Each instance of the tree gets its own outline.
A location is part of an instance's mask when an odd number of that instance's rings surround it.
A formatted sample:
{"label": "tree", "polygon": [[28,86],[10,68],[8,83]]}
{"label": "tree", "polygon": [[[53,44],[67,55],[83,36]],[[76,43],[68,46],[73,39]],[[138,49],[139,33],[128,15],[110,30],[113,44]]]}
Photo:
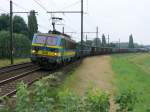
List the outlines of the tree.
{"label": "tree", "polygon": [[106,47],[106,39],[104,33],[102,36],[102,47]]}
{"label": "tree", "polygon": [[19,33],[27,35],[28,33],[27,26],[23,18],[19,16],[14,16],[13,21],[13,32],[15,33]]}
{"label": "tree", "polygon": [[[13,33],[19,33],[27,35],[28,33],[27,26],[23,18],[19,16],[14,16],[13,19]],[[5,30],[5,31],[9,31],[10,27],[10,23],[9,25],[10,22],[10,19],[8,18],[10,18],[8,14],[2,14],[0,17],[0,31]]]}
{"label": "tree", "polygon": [[95,38],[93,41],[93,46],[97,47],[101,47],[101,42],[100,38]]}
{"label": "tree", "polygon": [[134,45],[132,33],[129,37],[129,46],[128,47],[130,48],[134,48]]}
{"label": "tree", "polygon": [[38,30],[37,18],[36,20],[36,17],[35,12],[33,9],[31,12],[30,10],[30,15],[28,17],[28,25],[29,37],[31,41],[35,32],[36,34]]}
{"label": "tree", "polygon": [[[30,55],[31,46],[31,42],[26,36],[22,34],[18,34],[14,33],[13,35],[14,39],[14,56],[17,57],[27,57],[25,56],[29,57]],[[0,58],[9,58],[10,54],[10,35],[9,31],[0,31]]]}
{"label": "tree", "polygon": [[9,15],[7,14],[3,14],[1,15],[0,16],[0,31],[3,30],[9,30]]}

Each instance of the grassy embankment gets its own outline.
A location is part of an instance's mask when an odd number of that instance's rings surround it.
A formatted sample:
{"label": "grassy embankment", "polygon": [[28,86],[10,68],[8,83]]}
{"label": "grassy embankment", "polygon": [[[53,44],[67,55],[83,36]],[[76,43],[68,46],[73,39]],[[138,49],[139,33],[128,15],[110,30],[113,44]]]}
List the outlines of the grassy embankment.
{"label": "grassy embankment", "polygon": [[138,97],[139,101],[135,107],[135,108],[134,112],[149,112],[150,110],[150,54],[121,54],[117,55],[112,55],[112,66],[113,70],[116,74],[116,85],[118,89],[118,92],[121,92],[121,90],[125,89],[130,87],[135,89],[138,95]]}
{"label": "grassy embankment", "polygon": [[[17,64],[26,62],[30,62],[30,59],[28,58],[19,58],[14,60],[14,64]],[[2,67],[10,65],[10,60],[8,59],[0,59],[0,67]]]}

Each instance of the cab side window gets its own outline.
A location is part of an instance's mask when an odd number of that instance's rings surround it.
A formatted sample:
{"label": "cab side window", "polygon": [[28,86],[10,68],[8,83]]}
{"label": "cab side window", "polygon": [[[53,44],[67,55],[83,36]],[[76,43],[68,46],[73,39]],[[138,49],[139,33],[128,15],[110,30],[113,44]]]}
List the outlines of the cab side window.
{"label": "cab side window", "polygon": [[65,48],[66,48],[66,43],[65,39],[61,39],[61,46]]}

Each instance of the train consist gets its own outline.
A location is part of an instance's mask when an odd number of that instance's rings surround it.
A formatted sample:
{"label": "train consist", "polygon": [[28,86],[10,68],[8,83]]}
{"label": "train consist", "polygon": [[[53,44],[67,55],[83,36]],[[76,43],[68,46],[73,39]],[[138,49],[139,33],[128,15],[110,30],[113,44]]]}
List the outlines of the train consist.
{"label": "train consist", "polygon": [[98,55],[102,54],[121,53],[125,53],[134,52],[145,51],[141,49],[121,49],[109,47],[100,47],[90,46],[84,43],[81,49],[81,45],[80,43],[76,43],[74,40],[73,41],[69,35],[63,34],[57,31],[52,31],[48,33],[50,34],[35,34],[32,43],[32,53],[31,58],[32,62],[37,63],[42,66],[50,68],[55,66],[70,62],[74,60],[76,60],[82,57]]}

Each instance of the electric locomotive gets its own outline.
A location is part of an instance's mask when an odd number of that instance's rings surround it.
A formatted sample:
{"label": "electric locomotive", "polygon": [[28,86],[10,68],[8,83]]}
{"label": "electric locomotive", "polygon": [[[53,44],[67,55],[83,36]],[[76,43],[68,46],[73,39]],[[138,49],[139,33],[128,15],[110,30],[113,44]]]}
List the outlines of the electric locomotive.
{"label": "electric locomotive", "polygon": [[35,34],[33,38],[32,45],[31,58],[32,62],[35,62],[44,67],[52,67],[63,64],[70,61],[74,60],[74,59],[76,55],[76,42],[74,40],[73,41],[69,35],[63,34],[57,31],[51,31],[47,34]]}

